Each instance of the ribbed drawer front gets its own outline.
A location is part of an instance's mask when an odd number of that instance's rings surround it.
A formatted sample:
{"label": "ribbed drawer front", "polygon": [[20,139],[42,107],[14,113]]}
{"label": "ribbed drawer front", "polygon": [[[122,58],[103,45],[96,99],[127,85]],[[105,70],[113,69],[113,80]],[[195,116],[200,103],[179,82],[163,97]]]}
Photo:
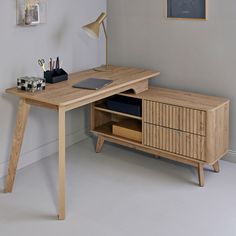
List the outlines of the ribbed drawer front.
{"label": "ribbed drawer front", "polygon": [[144,133],[144,145],[156,148],[162,150],[192,158],[200,160],[205,161],[205,137],[203,136],[197,135],[176,130],[162,127],[155,125],[144,123],[143,131]]}
{"label": "ribbed drawer front", "polygon": [[161,126],[174,129],[205,136],[206,134],[206,112],[189,108],[160,103],[147,100],[144,100],[144,122]]}

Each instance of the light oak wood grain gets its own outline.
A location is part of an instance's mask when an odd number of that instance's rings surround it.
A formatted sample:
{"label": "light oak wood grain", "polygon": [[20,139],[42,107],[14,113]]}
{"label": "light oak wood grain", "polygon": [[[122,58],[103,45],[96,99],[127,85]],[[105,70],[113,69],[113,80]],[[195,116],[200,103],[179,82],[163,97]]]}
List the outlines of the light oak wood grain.
{"label": "light oak wood grain", "polygon": [[[46,84],[46,91],[31,93],[19,90],[15,87],[6,90],[6,92],[17,96],[21,98],[21,100],[17,117],[17,122],[12,144],[12,148],[7,179],[5,187],[5,192],[11,192],[13,185],[23,137],[26,122],[30,105],[49,109],[58,110],[59,126],[59,201],[58,218],[61,220],[65,219],[65,113],[68,111],[113,95],[129,90],[131,90],[135,93],[139,93],[148,89],[148,79],[158,76],[161,72],[130,67],[111,66],[113,71],[107,72],[99,72],[92,70],[83,71],[69,75],[69,80],[54,84]],[[113,80],[113,83],[99,90],[90,90],[73,88],[72,85],[91,77]],[[92,105],[91,116],[98,118],[94,121],[91,117],[91,129],[104,124],[110,121],[119,121],[123,119],[119,114],[110,114],[103,110],[94,112],[93,106]]]}
{"label": "light oak wood grain", "polygon": [[[26,98],[32,101],[40,102],[45,104],[57,106],[67,106],[70,110],[79,106],[85,105],[103,98],[131,89],[138,92],[148,89],[147,84],[148,79],[159,75],[161,72],[135,68],[123,67],[119,67],[113,66],[112,72],[97,72],[93,70],[84,71],[76,73],[69,75],[69,80],[65,81],[55,84],[47,84],[45,91],[37,93],[27,93],[16,88],[11,88],[6,90],[7,94],[8,93],[14,94],[20,97]],[[113,80],[113,83],[99,90],[90,90],[73,88],[72,85],[91,77]]]}
{"label": "light oak wood grain", "polygon": [[[103,136],[105,140],[131,148],[142,151],[148,153],[153,154],[156,156],[160,157],[164,157],[171,160],[180,162],[182,163],[191,165],[195,167],[198,167],[198,162],[195,161],[190,158],[184,158],[180,156],[173,153],[168,152],[147,146],[134,141],[119,137],[117,137],[108,132],[104,132],[104,130],[95,130],[94,133],[98,135]],[[203,165],[206,163],[202,162]]]}
{"label": "light oak wood grain", "polygon": [[214,165],[213,163],[213,168],[216,173],[219,173],[220,171],[219,161],[217,161]]}
{"label": "light oak wood grain", "polygon": [[11,150],[10,159],[8,170],[8,172],[5,185],[5,192],[12,192],[13,187],[17,168],[18,163],[22,144],[27,120],[30,107],[30,105],[26,103],[25,99],[20,99],[18,107],[18,112],[16,118],[16,125],[14,135],[13,137]]}
{"label": "light oak wood grain", "polygon": [[200,187],[204,187],[205,178],[204,173],[204,168],[203,164],[199,163],[198,164],[198,171],[199,185]]}
{"label": "light oak wood grain", "polygon": [[65,109],[60,107],[59,109],[58,116],[59,120],[58,124],[59,134],[59,214],[58,216],[59,220],[64,220],[65,218]]}
{"label": "light oak wood grain", "polygon": [[[142,99],[142,141],[141,145],[124,138],[122,139],[113,135],[109,129],[98,129],[95,125],[94,132],[107,138],[113,142],[117,142],[123,145],[128,146],[151,153],[155,151],[155,155],[158,155],[187,163],[193,163],[198,169],[199,186],[204,186],[204,165],[212,165],[216,171],[219,167],[218,160],[227,153],[228,147],[229,121],[229,100],[225,98],[211,96],[176,90],[157,87],[151,87],[149,90],[136,95],[129,93],[122,93],[121,95],[138,99]],[[106,127],[106,122],[104,122],[102,127]],[[94,119],[97,120],[96,113]]]}
{"label": "light oak wood grain", "polygon": [[105,140],[106,139],[102,138],[104,137],[99,135],[97,140],[96,149],[96,153],[100,153]]}
{"label": "light oak wood grain", "polygon": [[133,94],[122,93],[122,95],[137,98],[153,101],[165,104],[174,105],[182,107],[195,109],[197,110],[204,111],[213,110],[229,102],[229,99],[221,97],[205,95],[205,94],[194,93],[192,92],[182,90],[178,90],[166,88],[155,86],[150,86],[148,90],[137,95]]}

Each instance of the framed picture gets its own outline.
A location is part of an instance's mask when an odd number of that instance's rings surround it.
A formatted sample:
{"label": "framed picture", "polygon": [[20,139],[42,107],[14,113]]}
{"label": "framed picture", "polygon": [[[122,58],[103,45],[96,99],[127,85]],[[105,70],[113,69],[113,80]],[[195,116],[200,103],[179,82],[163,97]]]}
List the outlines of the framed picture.
{"label": "framed picture", "polygon": [[166,0],[167,2],[167,18],[185,19],[202,20],[207,20],[207,0]]}
{"label": "framed picture", "polygon": [[47,22],[47,0],[16,0],[16,21],[17,25],[22,26],[35,26],[41,24],[43,24]]}
{"label": "framed picture", "polygon": [[40,10],[39,4],[34,4],[36,5],[32,5],[30,9],[31,19],[32,19],[31,23],[32,25],[37,24],[41,23],[40,22],[40,13],[39,8]]}

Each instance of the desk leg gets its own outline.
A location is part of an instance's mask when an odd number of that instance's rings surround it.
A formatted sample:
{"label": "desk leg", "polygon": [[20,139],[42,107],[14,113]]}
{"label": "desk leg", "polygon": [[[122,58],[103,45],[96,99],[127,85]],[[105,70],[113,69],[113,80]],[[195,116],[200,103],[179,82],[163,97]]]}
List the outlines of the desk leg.
{"label": "desk leg", "polygon": [[18,106],[18,111],[16,119],[16,125],[12,142],[11,152],[10,156],[10,160],[8,170],[8,174],[6,179],[5,188],[5,193],[12,192],[13,187],[17,168],[19,158],[22,144],[24,135],[25,127],[26,127],[27,119],[30,107],[30,105],[25,102],[25,99],[21,99]]}
{"label": "desk leg", "polygon": [[65,111],[63,108],[59,108],[59,210],[58,219],[60,220],[64,220],[65,218]]}

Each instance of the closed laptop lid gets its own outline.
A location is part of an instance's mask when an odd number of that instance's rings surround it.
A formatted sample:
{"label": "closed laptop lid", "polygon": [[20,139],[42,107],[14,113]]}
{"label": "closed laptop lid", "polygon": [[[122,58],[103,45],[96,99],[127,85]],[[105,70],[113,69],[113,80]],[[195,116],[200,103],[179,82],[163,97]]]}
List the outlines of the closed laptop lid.
{"label": "closed laptop lid", "polygon": [[110,80],[97,78],[89,78],[84,80],[79,82],[79,83],[73,85],[74,89],[75,88],[90,89],[95,90],[102,88],[107,85],[112,83],[114,81]]}

